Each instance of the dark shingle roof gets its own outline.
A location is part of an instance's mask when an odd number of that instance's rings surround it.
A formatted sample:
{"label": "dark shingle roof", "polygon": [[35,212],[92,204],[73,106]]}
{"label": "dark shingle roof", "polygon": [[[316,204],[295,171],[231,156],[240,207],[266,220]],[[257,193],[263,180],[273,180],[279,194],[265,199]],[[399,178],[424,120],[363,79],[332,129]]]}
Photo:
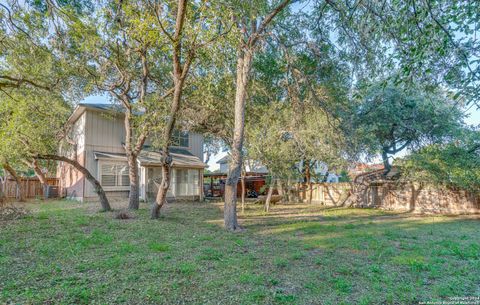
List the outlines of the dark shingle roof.
{"label": "dark shingle roof", "polygon": [[[200,160],[200,159],[189,152],[185,150],[181,149],[177,149],[171,148],[172,165],[173,167],[196,168],[204,168],[208,166]],[[158,166],[162,165],[162,156],[159,152],[155,151],[150,151],[142,151],[138,157],[138,160],[142,166]],[[121,153],[110,153],[106,152],[94,151],[95,159],[102,159],[119,160],[126,161],[126,155]]]}
{"label": "dark shingle roof", "polygon": [[79,107],[83,107],[93,109],[104,111],[112,111],[123,112],[124,110],[122,106],[118,104],[110,103],[79,103],[78,105]]}

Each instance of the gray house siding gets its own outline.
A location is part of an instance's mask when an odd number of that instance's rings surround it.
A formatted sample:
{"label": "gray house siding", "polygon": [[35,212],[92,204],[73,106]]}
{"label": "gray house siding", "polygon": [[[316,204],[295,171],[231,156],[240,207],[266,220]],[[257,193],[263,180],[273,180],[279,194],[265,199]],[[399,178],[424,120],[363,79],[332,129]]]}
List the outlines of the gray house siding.
{"label": "gray house siding", "polygon": [[[84,166],[101,182],[99,169],[99,165],[108,161],[95,158],[94,152],[105,152],[117,154],[124,154],[125,152],[123,145],[125,141],[125,132],[123,118],[122,114],[113,114],[109,112],[90,108],[87,106],[82,108],[77,108],[72,116],[74,120],[72,130],[73,138],[77,143],[77,151]],[[82,177],[79,178],[73,175],[72,179],[68,179],[62,178],[67,191],[67,195],[74,194],[75,199],[84,200],[97,200],[97,196],[91,184]],[[203,136],[199,134],[190,132],[189,135],[189,147],[181,147],[188,151],[193,155],[197,157],[203,162]],[[104,187],[108,198],[127,197],[129,192],[127,187],[112,189],[108,187]],[[139,173],[141,175],[140,186],[144,190],[148,183],[142,173],[146,173],[145,168],[141,167]],[[201,186],[203,182],[203,170],[196,169],[199,173],[199,189],[204,190]],[[74,169],[68,169],[70,175],[77,170]],[[64,166],[62,172],[67,171]],[[147,140],[147,145],[151,142]]]}
{"label": "gray house siding", "polygon": [[190,145],[189,146],[189,150],[192,154],[196,156],[203,162],[204,160],[204,154],[203,150],[204,144],[204,140],[203,136],[197,133],[189,133],[189,141]]}
{"label": "gray house siding", "polygon": [[[114,153],[124,153],[125,151],[122,144],[125,140],[125,132],[122,115],[113,116],[103,112],[90,110],[86,110],[86,124],[85,128],[86,132],[85,141],[86,163],[86,168],[96,177],[100,179],[98,171],[98,162],[93,155],[94,151],[100,151]],[[84,197],[88,199],[97,197],[91,184],[87,183],[85,187]],[[107,195],[111,195],[108,197],[124,197],[128,196],[128,191],[115,191],[111,192],[107,190]]]}

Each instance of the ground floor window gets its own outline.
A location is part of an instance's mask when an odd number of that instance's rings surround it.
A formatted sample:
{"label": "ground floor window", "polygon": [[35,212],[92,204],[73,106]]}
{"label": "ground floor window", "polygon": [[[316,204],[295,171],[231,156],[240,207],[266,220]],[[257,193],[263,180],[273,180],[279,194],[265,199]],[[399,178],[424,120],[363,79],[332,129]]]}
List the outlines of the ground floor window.
{"label": "ground floor window", "polygon": [[129,187],[128,163],[124,162],[101,162],[99,167],[99,171],[100,181],[101,185],[111,190],[114,189],[124,189]]}
{"label": "ground floor window", "polygon": [[199,195],[199,171],[195,169],[176,169],[176,196],[194,196]]}

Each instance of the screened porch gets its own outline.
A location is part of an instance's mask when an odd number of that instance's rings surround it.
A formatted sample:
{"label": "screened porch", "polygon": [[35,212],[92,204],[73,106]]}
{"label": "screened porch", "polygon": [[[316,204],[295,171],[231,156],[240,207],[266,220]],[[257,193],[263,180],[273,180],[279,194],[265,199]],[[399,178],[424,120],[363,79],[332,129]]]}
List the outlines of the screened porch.
{"label": "screened porch", "polygon": [[[171,171],[170,187],[166,197],[173,198],[178,198],[199,199],[202,197],[201,188],[201,174],[204,170],[202,169],[172,168]],[[141,178],[141,194],[144,200],[151,202],[155,200],[158,189],[158,184],[160,183],[162,175],[162,171],[161,167],[142,167],[140,168]]]}

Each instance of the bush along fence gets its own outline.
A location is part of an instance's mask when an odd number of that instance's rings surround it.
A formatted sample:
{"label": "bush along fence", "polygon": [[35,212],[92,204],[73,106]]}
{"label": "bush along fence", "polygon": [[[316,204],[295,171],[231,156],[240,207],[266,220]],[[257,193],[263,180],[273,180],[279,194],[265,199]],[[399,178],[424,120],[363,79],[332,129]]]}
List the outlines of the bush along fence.
{"label": "bush along fence", "polygon": [[[47,186],[45,190],[37,177],[22,177],[20,180],[22,185],[21,189],[23,193],[23,198],[51,198],[58,197],[58,178],[47,178]],[[4,194],[7,199],[14,198],[20,198],[19,189],[15,180],[11,178],[5,178],[0,180],[0,189]]]}
{"label": "bush along fence", "polygon": [[[388,210],[425,213],[454,214],[475,214],[480,213],[480,193],[474,193],[461,190],[450,189],[446,187],[415,183],[385,182],[372,182],[366,189],[361,201],[353,206],[357,207],[378,208]],[[329,206],[349,206],[348,198],[351,196],[352,184],[348,183],[314,183],[312,187],[312,203],[323,204]],[[310,194],[310,189],[305,188],[300,191],[300,197],[305,202],[309,202]]]}

